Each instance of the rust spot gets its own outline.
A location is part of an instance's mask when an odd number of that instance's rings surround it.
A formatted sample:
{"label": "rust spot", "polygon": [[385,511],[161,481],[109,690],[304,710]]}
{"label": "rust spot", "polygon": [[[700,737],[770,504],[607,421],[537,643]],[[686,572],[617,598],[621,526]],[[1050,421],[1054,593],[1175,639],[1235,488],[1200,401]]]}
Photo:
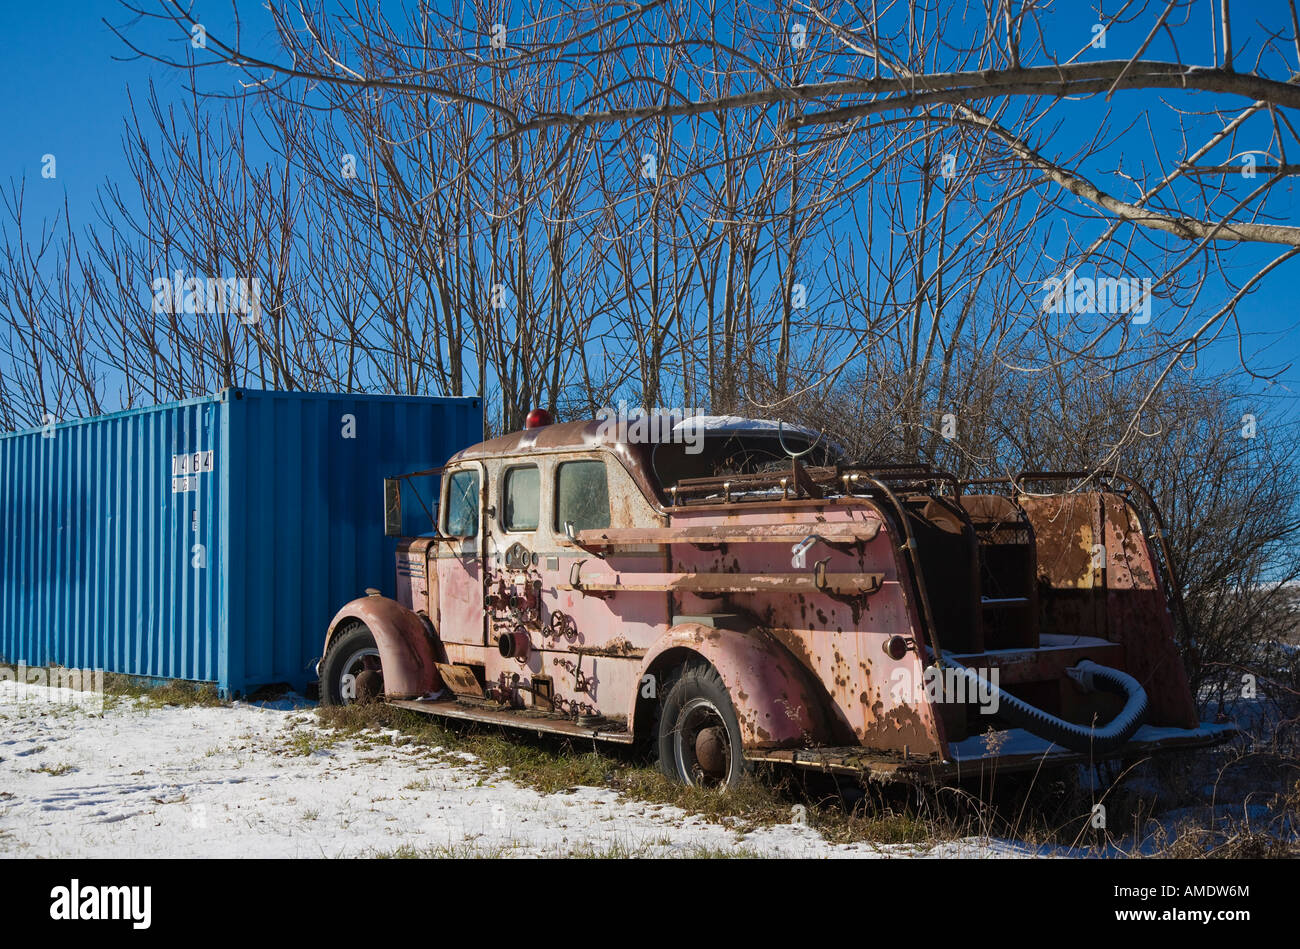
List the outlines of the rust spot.
{"label": "rust spot", "polygon": [[642,658],[646,653],[645,649],[634,647],[630,641],[624,637],[617,637],[605,645],[598,647],[580,647],[570,648],[572,652],[590,656],[621,658]]}
{"label": "rust spot", "polygon": [[[909,705],[898,705],[883,713],[883,703],[878,700],[871,705],[872,714],[866,727],[860,737],[864,743],[878,748],[900,749],[906,746],[919,749],[935,746],[935,734],[928,726],[917,708]],[[862,693],[862,703],[867,704],[867,694]]]}

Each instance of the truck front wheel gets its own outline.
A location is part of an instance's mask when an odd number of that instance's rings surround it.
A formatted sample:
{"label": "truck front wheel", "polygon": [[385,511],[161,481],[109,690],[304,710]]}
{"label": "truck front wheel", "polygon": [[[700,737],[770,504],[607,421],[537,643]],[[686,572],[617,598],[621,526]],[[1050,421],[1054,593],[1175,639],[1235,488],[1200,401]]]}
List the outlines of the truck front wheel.
{"label": "truck front wheel", "polygon": [[723,790],[734,788],[743,779],[745,768],[739,723],[726,687],[716,670],[707,665],[694,665],[686,668],[665,697],[658,723],[659,766],[667,775],[688,785]]}
{"label": "truck front wheel", "polygon": [[365,625],[359,622],[354,622],[336,632],[321,663],[319,693],[321,705],[344,705],[373,701],[383,696],[383,681],[378,649],[373,635]]}

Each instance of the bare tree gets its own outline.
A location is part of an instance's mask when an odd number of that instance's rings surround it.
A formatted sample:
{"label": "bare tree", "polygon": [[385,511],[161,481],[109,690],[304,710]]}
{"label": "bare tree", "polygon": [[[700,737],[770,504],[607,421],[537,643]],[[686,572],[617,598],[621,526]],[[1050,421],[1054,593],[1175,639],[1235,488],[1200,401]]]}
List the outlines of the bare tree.
{"label": "bare tree", "polygon": [[[1052,253],[1013,276],[1020,292],[1004,304],[1033,318],[1044,346],[1028,369],[1051,372],[1054,360],[1089,360],[1110,367],[1134,334],[1128,310],[1089,323],[1045,312],[1044,279],[1075,276],[1088,266],[1145,281],[1141,293],[1159,298],[1162,319],[1147,328],[1142,358],[1163,363],[1153,386],[1222,333],[1244,298],[1300,251],[1300,229],[1286,222],[1283,184],[1300,168],[1286,158],[1296,136],[1288,111],[1300,104],[1300,91],[1290,80],[1300,63],[1294,3],[1271,12],[1246,44],[1226,4],[1215,10],[1210,61],[1186,61],[1176,54],[1206,29],[1187,1],[1129,2],[1093,21],[1047,4],[986,2],[980,15],[933,0],[893,4],[748,3],[701,7],[655,0],[632,8],[571,3],[559,13],[534,6],[515,12],[474,4],[418,11],[418,42],[380,15],[271,4],[286,56],[255,55],[232,36],[207,31],[206,61],[232,63],[257,87],[286,97],[381,92],[492,117],[492,146],[517,157],[521,140],[554,142],[558,157],[599,142],[605,153],[635,153],[638,141],[701,142],[673,172],[675,180],[749,164],[749,158],[784,152],[800,174],[766,178],[796,194],[786,209],[787,247],[812,254],[797,223],[800,190],[810,206],[841,211],[799,181],[805,174],[834,182],[845,203],[876,212],[874,240],[881,239],[880,204],[871,201],[878,168],[939,163],[953,183],[939,202],[930,186],[903,197],[922,211],[902,245],[914,260],[941,246],[954,201],[995,190],[977,216],[997,217],[999,200],[1030,216],[1026,234]],[[726,251],[726,266],[697,267],[702,284],[722,288],[719,329],[703,341],[719,350],[706,373],[722,404],[734,398],[728,346],[752,324],[761,279],[753,242],[740,249],[729,243],[698,243],[696,253]],[[776,390],[829,384],[878,342],[869,333],[808,379],[789,372],[794,313],[787,300],[776,323]],[[918,358],[937,354],[938,333],[920,331],[920,320],[937,313],[930,330],[961,318],[933,304],[956,301],[936,267],[914,296],[908,327]],[[1251,254],[1248,266],[1224,267],[1223,255],[1242,245],[1281,246],[1270,259]],[[172,1],[153,11],[186,35],[197,25],[186,6]],[[642,372],[651,371],[664,336],[661,318],[657,332],[640,331]],[[842,160],[817,168],[804,160],[818,145],[835,145]],[[1137,160],[1117,151],[1145,134]],[[536,81],[540,94],[520,95],[520,76]],[[721,233],[755,235],[725,217]],[[795,267],[788,262],[778,279],[793,287]],[[1157,49],[1173,52],[1172,61],[1152,58]],[[774,212],[745,204],[754,217]],[[734,179],[725,186],[745,200]]]}

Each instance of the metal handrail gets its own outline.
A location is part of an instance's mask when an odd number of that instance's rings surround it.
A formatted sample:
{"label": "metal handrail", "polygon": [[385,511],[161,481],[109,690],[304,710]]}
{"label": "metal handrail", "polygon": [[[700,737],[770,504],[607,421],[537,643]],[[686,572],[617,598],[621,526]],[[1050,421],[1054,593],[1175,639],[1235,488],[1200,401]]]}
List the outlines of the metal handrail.
{"label": "metal handrail", "polygon": [[866,480],[884,494],[896,513],[905,541],[901,546],[910,561],[920,607],[919,613],[937,664],[941,660],[943,655],[938,635],[938,629],[930,609],[929,597],[920,563],[917,541],[908,521],[908,513],[896,495],[883,480],[868,476]]}

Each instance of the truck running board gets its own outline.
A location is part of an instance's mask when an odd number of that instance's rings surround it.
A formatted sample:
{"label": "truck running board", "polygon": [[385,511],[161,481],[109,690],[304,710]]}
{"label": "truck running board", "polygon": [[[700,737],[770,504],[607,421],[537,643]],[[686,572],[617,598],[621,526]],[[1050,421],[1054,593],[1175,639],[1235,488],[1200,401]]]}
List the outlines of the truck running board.
{"label": "truck running board", "polygon": [[621,722],[613,721],[597,726],[580,725],[570,719],[529,709],[508,709],[454,701],[439,701],[389,700],[388,705],[432,716],[494,724],[528,731],[623,744],[632,744],[634,737]]}

